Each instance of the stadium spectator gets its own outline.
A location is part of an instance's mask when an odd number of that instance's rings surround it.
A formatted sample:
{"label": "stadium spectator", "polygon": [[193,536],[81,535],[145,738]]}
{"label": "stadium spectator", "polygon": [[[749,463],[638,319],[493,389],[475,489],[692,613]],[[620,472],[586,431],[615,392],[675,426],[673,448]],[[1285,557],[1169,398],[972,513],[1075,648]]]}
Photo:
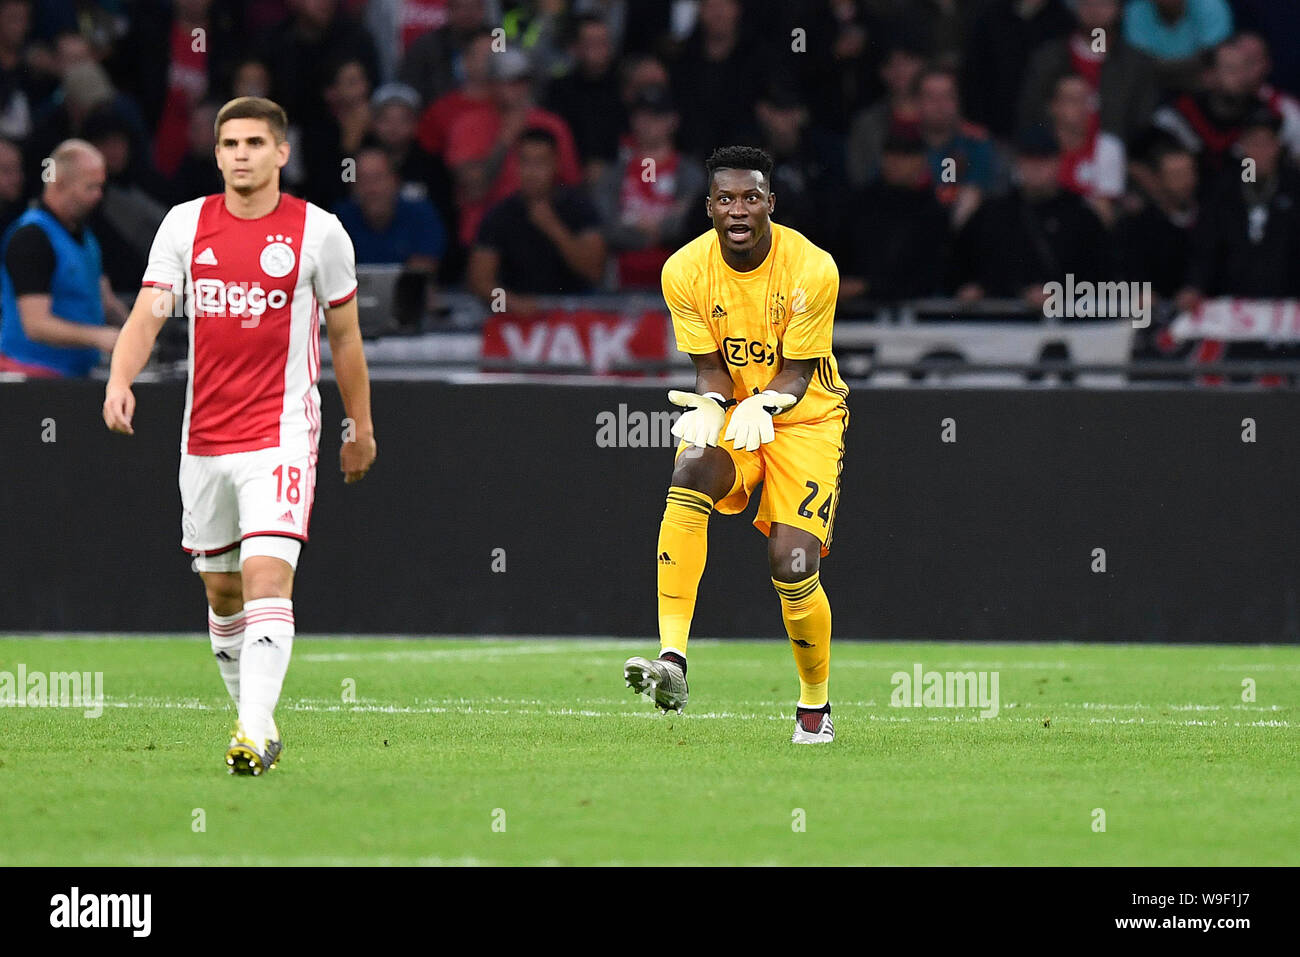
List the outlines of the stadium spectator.
{"label": "stadium spectator", "polygon": [[1254,89],[1259,100],[1279,114],[1283,121],[1280,135],[1283,143],[1294,161],[1300,161],[1300,100],[1272,85],[1269,81],[1274,66],[1268,45],[1261,35],[1251,32],[1244,32],[1237,35],[1235,42],[1245,61],[1245,69],[1249,78],[1244,83]]}
{"label": "stadium spectator", "polygon": [[637,55],[624,59],[620,73],[621,99],[625,110],[629,110],[634,100],[647,89],[667,86],[671,87],[671,79],[664,61],[654,56],[646,55]]}
{"label": "stadium spectator", "polygon": [[770,189],[780,205],[773,213],[774,220],[799,232],[816,245],[829,250],[837,240],[842,205],[837,198],[847,190],[843,167],[843,140],[810,124],[810,111],[794,89],[776,80],[759,99],[755,109],[761,134],[758,144],[775,160],[770,179]]}
{"label": "stadium spectator", "polygon": [[247,57],[237,64],[232,72],[230,99],[246,96],[265,97],[270,96],[272,79],[270,71],[265,62],[257,57]]}
{"label": "stadium spectator", "polygon": [[338,204],[335,213],[352,239],[358,264],[402,264],[408,271],[435,274],[446,247],[446,234],[439,213],[427,199],[406,199],[401,196],[401,183],[388,152],[379,145],[363,147],[356,155],[356,182],[352,190],[352,197]]}
{"label": "stadium spectator", "polygon": [[1062,0],[994,0],[974,24],[968,40],[963,63],[962,84],[966,114],[973,121],[985,126],[996,137],[1009,140],[1017,129],[1016,105],[1031,55],[1045,42],[1067,36],[1073,28],[1074,21]]}
{"label": "stadium spectator", "polygon": [[505,290],[504,305],[507,311],[525,313],[537,310],[536,294],[576,293],[590,290],[600,282],[605,270],[606,249],[597,212],[580,190],[559,184],[559,146],[553,133],[546,128],[528,128],[519,136],[519,189],[487,211],[470,257],[466,278],[470,291],[492,306],[498,290]]}
{"label": "stadium spectator", "polygon": [[1243,123],[1237,145],[1241,156],[1254,162],[1253,172],[1239,167],[1224,170],[1205,204],[1196,229],[1188,272],[1188,287],[1177,297],[1180,308],[1193,309],[1203,297],[1300,298],[1300,271],[1295,268],[1300,259],[1300,173],[1282,162],[1279,116],[1266,107],[1258,107]]}
{"label": "stadium spectator", "polygon": [[[592,194],[603,224],[607,246],[615,256],[618,288],[659,290],[662,266],[672,252],[704,227],[697,228],[702,198],[707,193],[707,179],[701,166],[675,149],[673,137],[678,125],[678,116],[666,87],[645,89],[631,106],[631,132],[623,141],[616,162],[604,171]],[[653,175],[647,175],[647,161],[652,162]]]}
{"label": "stadium spectator", "polygon": [[1018,110],[1020,128],[1025,129],[1047,120],[1047,110],[1056,78],[1065,72],[1076,72],[1083,76],[1097,95],[1101,129],[1126,141],[1147,125],[1159,100],[1154,64],[1150,57],[1126,43],[1120,33],[1120,0],[1077,0],[1075,5],[1076,27],[1068,36],[1045,42],[1031,57],[1021,93]]}
{"label": "stadium spectator", "polygon": [[153,131],[153,151],[139,155],[152,157],[153,164],[166,178],[174,174],[188,148],[189,117],[194,107],[210,93],[218,97],[227,87],[235,55],[241,48],[243,5],[200,0],[178,0],[174,3],[155,0],[135,4],[129,28],[106,63],[115,83],[139,104],[147,127]]}
{"label": "stadium spectator", "polygon": [[840,299],[866,296],[878,302],[946,294],[951,241],[947,212],[935,197],[923,141],[915,131],[900,130],[890,133],[883,144],[879,179],[852,195],[844,216],[843,238],[839,244]]}
{"label": "stadium spectator", "polygon": [[1226,0],[1130,0],[1123,13],[1123,32],[1127,43],[1151,56],[1155,60],[1157,81],[1164,90],[1189,89],[1194,88],[1199,75],[1202,54],[1226,40],[1232,33],[1232,12]]}
{"label": "stadium spectator", "polygon": [[[470,54],[471,42],[482,36],[491,38],[484,0],[447,0],[446,23],[436,29],[430,30],[412,41],[403,54],[398,74],[400,81],[417,90],[423,103],[431,104],[461,88],[468,82],[470,70],[467,58]],[[436,151],[426,144],[426,149]]]}
{"label": "stadium spectator", "polygon": [[1230,41],[1221,44],[1213,51],[1204,89],[1180,94],[1157,110],[1152,124],[1175,137],[1184,147],[1197,155],[1204,187],[1211,187],[1227,165],[1233,162],[1232,150],[1241,132],[1242,124],[1260,105],[1259,93],[1246,51],[1241,44]]}
{"label": "stadium spectator", "polygon": [[[782,20],[765,30],[786,38],[801,36],[805,44],[804,52],[791,52],[791,42],[772,44],[774,72],[783,82],[794,82],[810,113],[810,120],[817,127],[842,136],[847,135],[852,120],[885,93],[880,76],[880,58],[892,32],[884,19],[874,14],[862,0],[821,0],[810,4],[779,4]],[[746,7],[746,17],[764,25],[763,15]],[[819,55],[809,55],[807,51],[819,51]]]}
{"label": "stadium spectator", "polygon": [[491,72],[493,53],[491,32],[485,28],[474,33],[467,41],[461,60],[462,84],[428,104],[420,118],[417,131],[417,141],[426,152],[436,157],[443,157],[449,130],[462,114],[478,110],[489,112],[493,109]]}
{"label": "stadium spectator", "polygon": [[449,18],[448,0],[366,0],[363,4],[353,0],[352,6],[358,13],[375,43],[378,60],[378,86],[400,80],[398,73],[401,61],[414,42],[446,26]]}
{"label": "stadium spectator", "polygon": [[28,67],[28,37],[31,21],[31,0],[0,0],[0,135],[15,142],[21,142],[30,134],[35,112],[52,90],[52,86]]}
{"label": "stadium spectator", "polygon": [[[75,58],[66,60],[67,67],[55,97],[45,111],[39,116],[31,137],[25,145],[28,187],[33,190],[40,181],[41,163],[58,144],[68,139],[84,137],[84,124],[91,115],[110,109],[119,116],[130,131],[133,155],[148,155],[149,140],[138,106],[127,96],[114,88],[105,70],[93,60],[84,60],[74,53]],[[75,51],[76,44],[69,43],[66,50]]]}
{"label": "stadium spectator", "polygon": [[388,153],[401,185],[401,197],[414,200],[427,199],[440,208],[449,198],[449,186],[445,173],[434,158],[420,147],[415,137],[421,102],[415,90],[400,83],[385,84],[373,94],[370,101],[372,136]]}
{"label": "stadium spectator", "polygon": [[557,178],[562,185],[578,185],[581,181],[581,166],[571,132],[562,118],[535,105],[532,99],[533,69],[526,56],[517,50],[509,49],[491,56],[492,76],[492,112],[470,111],[460,116],[449,130],[444,159],[452,175],[456,191],[461,242],[471,245],[488,206],[500,201],[517,189],[520,183],[519,157],[516,141],[526,127],[539,127],[550,131],[557,145]]}
{"label": "stadium spectator", "polygon": [[215,161],[215,120],[221,104],[208,99],[197,106],[190,114],[189,147],[170,183],[170,201],[173,205],[203,196],[224,192],[224,182]]}
{"label": "stadium spectator", "polygon": [[332,207],[344,193],[343,163],[346,158],[353,157],[372,130],[373,116],[370,103],[371,89],[364,66],[360,60],[349,58],[338,63],[331,83],[324,93],[329,112],[303,118],[295,123],[301,127],[303,161],[306,178],[304,189],[307,198],[326,209]]}
{"label": "stadium spectator", "polygon": [[277,101],[283,106],[292,123],[301,123],[305,118],[328,115],[326,92],[334,85],[339,63],[356,60],[362,64],[369,85],[373,85],[378,75],[378,59],[374,44],[369,34],[359,22],[341,10],[339,0],[290,0],[291,15],[266,36],[260,58],[271,67]]}
{"label": "stadium spectator", "polygon": [[904,42],[898,42],[886,52],[881,64],[881,76],[887,91],[877,102],[859,113],[852,122],[846,146],[847,164],[846,174],[852,188],[863,189],[879,172],[883,142],[893,133],[907,132],[919,133],[916,82],[925,66],[923,53]]}
{"label": "stadium spectator", "polygon": [[572,45],[574,65],[569,73],[552,81],[547,87],[545,106],[564,119],[571,129],[584,170],[584,183],[595,183],[606,166],[614,162],[618,151],[618,140],[627,120],[619,94],[615,56],[608,25],[598,16],[588,15],[577,18],[575,39]]}
{"label": "stadium spectator", "polygon": [[1119,226],[1119,243],[1122,254],[1123,279],[1130,281],[1151,281],[1154,294],[1170,300],[1185,287],[1193,233],[1199,215],[1197,167],[1194,156],[1180,146],[1170,145],[1157,150],[1151,161],[1154,173],[1148,201],[1141,210],[1121,220]]}
{"label": "stadium spectator", "polygon": [[1280,3],[1275,0],[1232,0],[1235,21],[1242,31],[1255,32],[1269,39],[1274,62],[1271,79],[1274,84],[1294,95],[1300,95],[1300,45],[1293,41],[1300,33],[1300,4]]}
{"label": "stadium spectator", "polygon": [[1061,183],[1064,188],[1084,198],[1107,226],[1113,225],[1117,214],[1116,203],[1125,192],[1126,155],[1124,143],[1117,137],[1100,129],[1098,118],[1092,104],[1092,92],[1086,81],[1077,74],[1070,73],[1058,78],[1049,108],[1053,133],[1061,149]]}
{"label": "stadium spectator", "polygon": [[684,151],[703,156],[719,143],[744,142],[755,137],[754,106],[769,68],[768,52],[762,44],[742,42],[741,27],[742,7],[738,0],[700,0],[697,27],[688,38],[680,55],[669,67],[674,99],[681,106],[682,122],[679,141]]}
{"label": "stadium spectator", "polygon": [[956,241],[955,266],[959,298],[969,301],[987,297],[1018,297],[1033,309],[1040,309],[1047,296],[1043,286],[1050,281],[1065,282],[1068,273],[1081,280],[1102,281],[1109,278],[1108,254],[1109,240],[1102,222],[1081,198],[1060,188],[1060,150],[1049,130],[1036,126],[1022,133],[1016,141],[1015,187],[1009,194],[985,202],[960,232]]}
{"label": "stadium spectator", "polygon": [[961,115],[957,75],[949,69],[929,67],[918,76],[916,83],[919,132],[927,148],[927,155],[937,199],[950,210],[954,229],[966,223],[983,198],[997,185],[998,159],[994,146],[983,128],[964,120]]}
{"label": "stadium spectator", "polygon": [[0,236],[3,236],[10,226],[24,210],[24,185],[23,160],[21,149],[12,141],[0,137]]}
{"label": "stadium spectator", "polygon": [[113,289],[128,293],[136,292],[147,265],[153,237],[168,209],[166,183],[151,166],[146,158],[133,154],[130,128],[113,110],[107,109],[93,114],[84,125],[84,136],[102,155],[106,167],[102,199],[88,220],[88,224],[101,244],[103,271]]}
{"label": "stadium spectator", "polygon": [[0,281],[0,369],[42,377],[84,377],[99,362],[99,352],[111,352],[127,310],[113,295],[106,278],[102,275],[99,244],[85,223],[101,197],[105,176],[104,161],[96,149],[84,140],[68,140],[52,150],[54,177],[45,183],[40,203],[23,213],[4,236],[0,253],[3,264]]}

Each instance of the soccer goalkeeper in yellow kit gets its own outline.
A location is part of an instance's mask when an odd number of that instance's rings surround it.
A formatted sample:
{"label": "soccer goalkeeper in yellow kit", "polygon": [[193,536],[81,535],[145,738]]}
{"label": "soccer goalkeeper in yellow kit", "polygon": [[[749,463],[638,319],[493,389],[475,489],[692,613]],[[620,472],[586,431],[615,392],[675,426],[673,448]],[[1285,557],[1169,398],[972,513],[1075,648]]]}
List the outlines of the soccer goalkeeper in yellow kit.
{"label": "soccer goalkeeper in yellow kit", "polygon": [[680,710],[687,703],[687,642],[699,584],[706,562],[708,518],[714,510],[730,515],[742,511],[761,482],[763,490],[754,524],[768,536],[769,565],[801,681],[793,742],[822,743],[833,740],[828,689],[831,611],[819,578],[820,559],[829,553],[840,489],[848,393],[830,348],[839,280],[834,259],[799,233],[771,221],[776,199],[770,188],[771,156],[756,148],[734,146],[716,150],[708,159],[709,191],[705,207],[715,227],[676,251],[663,266],[662,287],[680,349],[691,355],[696,371],[696,392],[669,392],[671,402],[686,409],[672,431],[680,440],[658,540],[658,613],[661,653],[655,660],[633,656],[624,666],[624,678],[635,691],[650,696],[660,708]]}

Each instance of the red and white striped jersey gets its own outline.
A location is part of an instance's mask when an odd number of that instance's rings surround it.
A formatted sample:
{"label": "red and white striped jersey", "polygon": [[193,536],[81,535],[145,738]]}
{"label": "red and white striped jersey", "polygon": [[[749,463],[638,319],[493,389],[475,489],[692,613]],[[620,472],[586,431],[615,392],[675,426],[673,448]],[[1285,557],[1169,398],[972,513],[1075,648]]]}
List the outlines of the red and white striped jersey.
{"label": "red and white striped jersey", "polygon": [[157,230],[142,285],[166,288],[182,296],[189,325],[189,376],[180,451],[196,455],[218,455],[275,447],[314,453],[318,445],[321,421],[319,391],[321,306],[338,306],[357,294],[355,259],[352,242],[336,216],[306,201],[282,193],[274,211],[258,219],[241,219],[228,212],[222,193],[173,206]]}

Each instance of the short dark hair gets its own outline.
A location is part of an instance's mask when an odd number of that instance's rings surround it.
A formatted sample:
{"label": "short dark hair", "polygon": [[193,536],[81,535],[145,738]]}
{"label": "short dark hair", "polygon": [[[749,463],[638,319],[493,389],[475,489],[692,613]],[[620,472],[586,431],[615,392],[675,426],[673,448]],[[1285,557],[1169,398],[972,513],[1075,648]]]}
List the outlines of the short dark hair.
{"label": "short dark hair", "polygon": [[219,139],[221,126],[227,121],[235,119],[261,119],[267,123],[277,144],[284,142],[287,134],[287,117],[282,107],[273,101],[262,97],[239,97],[228,102],[220,108],[214,123],[214,133]]}
{"label": "short dark hair", "polygon": [[518,141],[519,145],[529,142],[536,143],[544,143],[548,145],[554,150],[558,150],[558,142],[556,136],[548,129],[538,126],[529,126],[520,133]]}
{"label": "short dark hair", "polygon": [[755,170],[761,173],[766,183],[770,186],[770,177],[774,162],[772,156],[761,148],[742,146],[729,146],[715,149],[706,162],[709,187],[711,189],[715,172],[720,169]]}

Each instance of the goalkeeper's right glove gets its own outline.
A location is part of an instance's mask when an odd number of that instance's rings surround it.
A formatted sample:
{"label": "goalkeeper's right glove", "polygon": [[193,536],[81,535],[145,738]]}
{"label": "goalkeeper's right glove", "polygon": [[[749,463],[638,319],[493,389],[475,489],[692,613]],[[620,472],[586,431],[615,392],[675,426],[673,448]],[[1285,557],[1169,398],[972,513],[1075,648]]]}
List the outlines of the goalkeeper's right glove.
{"label": "goalkeeper's right glove", "polygon": [[673,404],[688,409],[678,419],[671,431],[674,436],[700,448],[718,445],[718,437],[725,420],[726,409],[735,404],[735,399],[727,400],[717,393],[710,392],[703,395],[677,390],[669,390],[668,397]]}

